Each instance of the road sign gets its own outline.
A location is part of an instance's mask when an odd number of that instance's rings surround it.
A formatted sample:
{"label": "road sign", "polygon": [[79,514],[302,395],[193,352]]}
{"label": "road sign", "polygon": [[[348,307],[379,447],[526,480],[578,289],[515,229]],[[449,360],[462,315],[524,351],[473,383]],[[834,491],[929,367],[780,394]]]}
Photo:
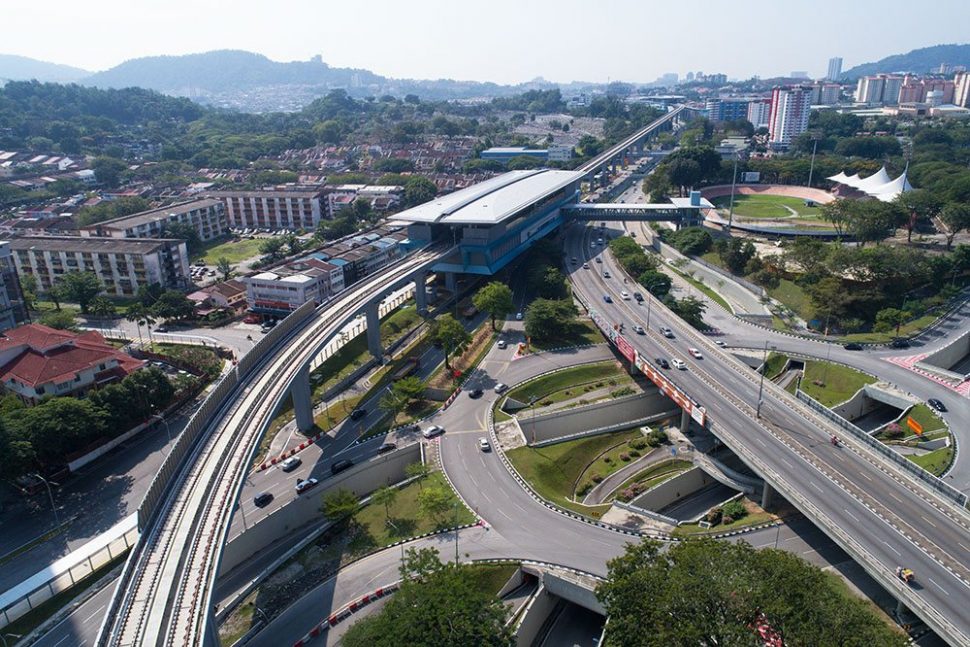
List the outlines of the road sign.
{"label": "road sign", "polygon": [[916,421],[911,417],[907,417],[907,425],[914,433],[918,435],[922,435],[923,431],[922,425]]}

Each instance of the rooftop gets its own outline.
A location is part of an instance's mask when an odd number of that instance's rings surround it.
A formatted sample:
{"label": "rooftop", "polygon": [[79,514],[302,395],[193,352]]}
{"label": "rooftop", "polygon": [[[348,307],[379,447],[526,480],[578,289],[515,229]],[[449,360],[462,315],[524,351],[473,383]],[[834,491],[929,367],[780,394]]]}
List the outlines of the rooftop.
{"label": "rooftop", "polygon": [[493,225],[501,222],[530,205],[580,179],[584,174],[574,171],[546,170],[523,170],[509,172],[433,200],[395,215],[394,219],[415,223],[439,223],[461,225],[478,224]]}
{"label": "rooftop", "polygon": [[195,210],[220,205],[222,201],[212,198],[184,202],[108,220],[83,228],[91,230],[103,227],[125,229],[162,220],[166,220],[171,216],[189,212]]}
{"label": "rooftop", "polygon": [[235,191],[231,190],[217,191],[207,191],[206,195],[216,198],[223,197],[248,198],[271,198],[275,197],[284,198],[306,198],[310,199],[319,197],[323,194],[322,190],[273,189],[269,190],[243,190]]}
{"label": "rooftop", "polygon": [[173,243],[178,244],[183,241],[172,239],[89,237],[67,236],[44,236],[34,237],[11,238],[10,243],[11,250],[25,250],[62,252],[116,253],[137,254],[145,254],[154,252]]}

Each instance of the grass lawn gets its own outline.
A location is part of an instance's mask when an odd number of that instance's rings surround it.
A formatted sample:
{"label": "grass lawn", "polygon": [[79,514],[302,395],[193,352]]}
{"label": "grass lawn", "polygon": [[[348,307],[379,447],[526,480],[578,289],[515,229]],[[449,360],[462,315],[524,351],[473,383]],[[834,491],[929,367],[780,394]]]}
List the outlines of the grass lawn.
{"label": "grass lawn", "polygon": [[[619,444],[609,449],[591,463],[580,475],[576,482],[577,490],[584,491],[587,483],[592,487],[592,476],[598,475],[605,478],[617,471],[639,457],[630,453],[633,452],[641,455],[650,451],[649,445],[641,450],[637,450],[629,444],[629,441],[639,439],[645,441],[637,429],[623,433],[628,434],[624,443],[621,436],[616,439]],[[627,461],[622,460],[621,455],[627,455]]]}
{"label": "grass lawn", "polygon": [[589,463],[599,455],[613,445],[626,442],[639,435],[639,431],[625,431],[578,439],[539,448],[524,446],[508,451],[507,456],[521,476],[526,479],[536,492],[557,505],[594,518],[598,518],[611,506],[607,504],[596,506],[585,506],[577,503],[571,499],[574,485]]}
{"label": "grass lawn", "polygon": [[477,589],[495,596],[518,569],[519,564],[473,564],[467,566],[467,574],[471,579],[475,581]]}
{"label": "grass lawn", "polygon": [[935,475],[940,476],[943,472],[950,464],[953,458],[953,447],[945,447],[920,456],[912,455],[907,455],[908,459]]}
{"label": "grass lawn", "polygon": [[748,527],[755,526],[774,520],[776,516],[767,512],[750,512],[746,516],[727,524],[721,523],[714,527],[709,529],[702,528],[697,524],[684,524],[674,529],[673,534],[676,537],[684,537],[694,535],[715,534],[719,534]]}
{"label": "grass lawn", "polygon": [[769,295],[796,313],[798,316],[807,321],[811,320],[813,316],[813,310],[810,297],[804,289],[791,280],[785,279],[781,279],[778,287],[767,290]]}
{"label": "grass lawn", "polygon": [[[792,213],[786,207],[796,212],[799,217],[820,217],[820,211],[818,207],[808,207],[803,199],[789,196],[769,195],[750,195],[734,194],[734,214],[740,217],[766,219],[792,217]],[[731,195],[714,198],[712,201],[716,207],[727,210],[730,208]]]}
{"label": "grass lawn", "polygon": [[[895,329],[886,333],[866,332],[849,334],[844,336],[844,340],[864,343],[881,343],[888,342],[897,337]],[[899,337],[906,337],[914,334],[936,321],[938,315],[932,314],[928,314],[901,325],[899,333]]]}
{"label": "grass lawn", "polygon": [[553,339],[537,340],[532,340],[530,348],[534,351],[538,351],[603,343],[604,338],[593,322],[587,319],[579,319],[567,334]]}
{"label": "grass lawn", "polygon": [[210,265],[215,265],[220,257],[226,257],[230,263],[237,263],[262,255],[259,251],[259,246],[266,238],[247,239],[241,238],[223,239],[213,241],[191,256],[191,263],[201,260]]}
{"label": "grass lawn", "polygon": [[681,270],[672,267],[668,265],[672,270],[676,272],[685,280],[695,288],[717,303],[729,313],[733,313],[733,310],[726,300],[711,288],[702,282]]}
{"label": "grass lawn", "polygon": [[778,376],[784,366],[788,360],[787,356],[781,353],[771,352],[768,356],[765,369],[765,375],[766,379],[772,379]]}
{"label": "grass lawn", "polygon": [[[937,430],[944,429],[945,425],[942,419],[925,404],[920,403],[913,406],[907,414],[907,416],[912,418],[923,427],[924,436]],[[905,417],[900,425],[907,430]]]}
{"label": "grass lawn", "polygon": [[611,379],[617,383],[620,378],[629,377],[616,361],[608,361],[569,368],[561,371],[529,381],[509,391],[507,396],[527,404],[533,396],[544,401],[547,396],[560,392],[565,392],[571,389],[575,389],[575,396],[583,392],[582,385],[588,385],[590,390],[608,385]]}
{"label": "grass lawn", "polygon": [[[840,404],[854,395],[863,385],[875,383],[877,379],[849,367],[833,363],[812,361],[806,363],[804,375],[801,381],[802,390],[825,406],[830,407]],[[822,382],[823,386],[815,385],[816,381]]]}

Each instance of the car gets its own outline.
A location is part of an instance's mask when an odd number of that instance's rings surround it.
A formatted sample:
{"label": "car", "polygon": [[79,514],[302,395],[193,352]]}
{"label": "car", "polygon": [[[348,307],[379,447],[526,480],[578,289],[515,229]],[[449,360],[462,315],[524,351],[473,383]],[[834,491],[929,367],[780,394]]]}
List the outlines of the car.
{"label": "car", "polygon": [[656,364],[663,369],[670,369],[670,364],[665,358],[659,357],[655,359]]}
{"label": "car", "polygon": [[896,349],[904,349],[910,347],[910,342],[906,339],[900,338],[891,340],[890,347]]}
{"label": "car", "polygon": [[397,449],[397,445],[392,442],[386,442],[378,447],[377,452],[378,455],[384,454],[393,451]]}
{"label": "car", "polygon": [[507,341],[503,339],[499,339],[497,343],[497,347],[500,349],[505,349],[507,346]]}
{"label": "car", "polygon": [[253,502],[256,507],[264,507],[272,501],[274,497],[272,493],[268,492],[260,492],[253,497]]}
{"label": "car", "polygon": [[716,340],[714,341],[715,345],[716,345],[722,348],[726,348],[726,344],[724,341],[718,340]]}
{"label": "car", "polygon": [[673,332],[669,327],[659,326],[659,330],[664,337],[672,339],[676,337]]}
{"label": "car", "polygon": [[928,405],[934,409],[940,412],[946,412],[947,408],[940,400],[935,398],[930,398],[927,402]]}
{"label": "car", "polygon": [[588,262],[584,262],[583,265],[583,269],[589,269],[589,265]]}
{"label": "car", "polygon": [[607,279],[611,278],[611,275],[609,271],[608,270],[604,270],[603,275],[603,277]]}
{"label": "car", "polygon": [[606,223],[607,222],[603,221],[599,223],[600,230],[601,229],[605,229],[606,225]]}
{"label": "car", "polygon": [[349,417],[353,421],[357,421],[367,416],[367,410],[363,408],[359,408],[352,411]]}
{"label": "car", "polygon": [[671,360],[671,364],[676,368],[680,370],[686,370],[687,366],[685,362],[679,359],[675,358]]}
{"label": "car", "polygon": [[703,356],[699,350],[699,349],[693,347],[689,347],[688,351],[694,358],[699,359],[703,359]]}
{"label": "car", "polygon": [[578,261],[576,257],[574,256],[572,257],[571,258],[571,262],[572,264],[576,264]]}
{"label": "car", "polygon": [[165,333],[169,332],[169,328],[165,326],[159,326],[155,328],[155,332],[160,333]]}
{"label": "car", "polygon": [[482,452],[490,452],[491,448],[488,440],[484,437],[480,437],[478,441],[479,447]]}
{"label": "car", "polygon": [[297,494],[301,494],[316,486],[320,482],[315,478],[311,478],[305,479],[298,479],[295,489]]}
{"label": "car", "polygon": [[621,298],[624,300],[630,300],[631,297],[627,291],[621,291]]}
{"label": "car", "polygon": [[600,257],[596,257],[595,260],[596,263],[602,264],[603,261],[602,260]]}
{"label": "car", "polygon": [[330,467],[332,475],[336,475],[343,471],[348,469],[354,465],[353,461],[349,459],[343,459],[333,463]]}
{"label": "car", "polygon": [[604,295],[603,298],[605,303],[613,303],[612,297],[609,295]]}
{"label": "car", "polygon": [[444,433],[444,429],[437,425],[432,425],[422,430],[423,437],[429,439],[441,434]]}
{"label": "car", "polygon": [[601,237],[597,239],[597,243],[601,245],[603,244],[603,237],[602,239]]}
{"label": "car", "polygon": [[524,317],[523,312],[520,311],[516,313],[515,318],[518,322],[519,321],[523,320]]}
{"label": "car", "polygon": [[642,335],[646,334],[644,329],[641,325],[637,324],[633,326],[634,331],[638,334]]}
{"label": "car", "polygon": [[863,346],[861,344],[853,342],[843,344],[843,349],[851,351],[859,351],[863,350]]}
{"label": "car", "polygon": [[643,302],[644,300],[642,293],[638,292],[634,292],[633,294],[633,298],[638,302]]}
{"label": "car", "polygon": [[281,469],[285,472],[290,472],[298,468],[302,464],[302,460],[298,457],[295,456],[288,458],[281,463]]}
{"label": "car", "polygon": [[590,247],[593,248],[595,248],[597,244],[595,241],[591,241],[590,243]]}
{"label": "car", "polygon": [[480,388],[476,388],[469,390],[468,394],[470,398],[475,399],[482,397],[484,391]]}
{"label": "car", "polygon": [[505,384],[500,382],[493,387],[493,389],[496,394],[501,394],[508,390],[509,386]]}

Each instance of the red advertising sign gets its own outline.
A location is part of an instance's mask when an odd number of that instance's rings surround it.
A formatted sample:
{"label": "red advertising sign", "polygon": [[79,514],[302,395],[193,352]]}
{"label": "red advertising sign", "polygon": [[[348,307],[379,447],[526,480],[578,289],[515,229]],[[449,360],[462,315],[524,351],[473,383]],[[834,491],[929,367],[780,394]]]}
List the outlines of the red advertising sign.
{"label": "red advertising sign", "polygon": [[636,352],[632,345],[620,335],[617,335],[616,340],[617,348],[621,354],[631,362],[635,362]]}

